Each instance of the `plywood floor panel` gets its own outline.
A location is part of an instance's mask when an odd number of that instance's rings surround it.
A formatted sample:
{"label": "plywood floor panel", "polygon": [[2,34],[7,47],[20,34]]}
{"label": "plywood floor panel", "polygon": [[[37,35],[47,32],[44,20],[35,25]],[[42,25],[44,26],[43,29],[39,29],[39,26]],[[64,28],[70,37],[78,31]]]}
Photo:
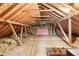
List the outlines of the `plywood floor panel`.
{"label": "plywood floor panel", "polygon": [[18,46],[7,53],[4,55],[17,56],[46,56],[46,48],[50,47],[54,48],[52,47],[61,47],[68,48],[70,47],[59,38],[60,37],[54,36],[30,36],[32,37],[28,37],[28,39],[25,39],[24,44],[25,45],[19,46]]}

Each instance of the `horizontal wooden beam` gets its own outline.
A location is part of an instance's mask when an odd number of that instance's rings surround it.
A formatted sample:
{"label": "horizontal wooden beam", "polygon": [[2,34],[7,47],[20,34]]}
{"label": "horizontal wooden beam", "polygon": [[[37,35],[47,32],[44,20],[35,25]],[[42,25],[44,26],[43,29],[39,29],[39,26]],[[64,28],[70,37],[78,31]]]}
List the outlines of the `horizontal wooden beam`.
{"label": "horizontal wooden beam", "polygon": [[45,9],[47,10],[43,9],[45,10],[37,10],[40,11],[45,11],[43,12],[50,11],[55,11],[52,9]]}
{"label": "horizontal wooden beam", "polygon": [[13,31],[14,34],[16,38],[19,45],[23,45],[23,44],[20,40],[20,39],[17,35],[17,34],[14,29],[11,23],[9,23],[10,26],[12,31]]}
{"label": "horizontal wooden beam", "polygon": [[20,23],[8,20],[6,21],[12,24],[20,25],[25,26],[30,26],[28,25],[27,25]]}
{"label": "horizontal wooden beam", "polygon": [[5,22],[5,20],[0,20],[0,22]]}
{"label": "horizontal wooden beam", "polygon": [[17,25],[26,26],[30,26],[28,25],[27,25],[20,23],[8,20],[0,20],[0,22],[7,23],[9,23]]}
{"label": "horizontal wooden beam", "polygon": [[49,18],[51,16],[34,16],[31,18]]}

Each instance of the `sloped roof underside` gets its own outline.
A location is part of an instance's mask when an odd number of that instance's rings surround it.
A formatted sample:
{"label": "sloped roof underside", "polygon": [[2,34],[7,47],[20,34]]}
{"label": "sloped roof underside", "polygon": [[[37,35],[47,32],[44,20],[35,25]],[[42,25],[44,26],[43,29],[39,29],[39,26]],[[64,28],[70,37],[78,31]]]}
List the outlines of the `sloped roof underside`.
{"label": "sloped roof underside", "polygon": [[[28,26],[36,24],[38,24],[38,22],[36,21],[40,20],[44,20],[48,21],[48,23],[54,24],[63,20],[65,20],[69,17],[73,16],[74,15],[76,15],[77,12],[75,12],[79,10],[78,4],[75,4],[71,3],[73,4],[68,4],[54,3],[37,3],[39,4],[35,3],[0,3],[0,32],[0,37],[5,37],[13,34],[12,33],[12,32],[10,27],[8,23],[4,22],[1,22],[2,21],[4,20],[5,22],[7,20],[15,22],[22,24],[28,25]],[[13,25],[15,30],[16,30],[17,33],[20,31],[21,27],[22,26],[18,25],[15,24]],[[71,14],[69,14],[67,8],[70,8],[67,6],[70,6],[71,10]],[[75,20],[79,21],[78,18],[78,16],[75,16],[73,17],[71,18],[73,19],[77,19]],[[66,29],[67,32],[67,25],[64,30]],[[75,24],[79,25],[79,24],[75,23]],[[78,27],[76,25],[73,26]],[[73,33],[75,33],[74,31]]]}

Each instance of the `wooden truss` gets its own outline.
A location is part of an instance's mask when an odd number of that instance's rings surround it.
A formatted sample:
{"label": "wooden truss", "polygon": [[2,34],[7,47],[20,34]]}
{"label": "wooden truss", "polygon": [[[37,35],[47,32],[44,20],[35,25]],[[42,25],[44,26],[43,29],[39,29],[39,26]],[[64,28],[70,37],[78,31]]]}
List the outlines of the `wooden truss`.
{"label": "wooden truss", "polygon": [[[9,24],[11,29],[13,33],[16,38],[16,40],[19,46],[20,44],[20,46],[24,44],[19,40],[22,39],[23,33],[23,28],[25,32],[26,35],[27,31],[26,33],[26,27],[29,26],[21,23],[15,22],[9,20],[3,21],[5,20],[0,20],[0,22],[1,22]],[[13,24],[21,26],[21,30],[20,39],[18,36],[13,26]]]}
{"label": "wooden truss", "polygon": [[71,18],[69,18],[68,21],[68,38],[62,27],[60,24],[61,23],[57,23],[65,39],[61,39],[64,41],[70,46],[73,48],[77,47],[74,45],[73,46],[72,39],[72,29]]}

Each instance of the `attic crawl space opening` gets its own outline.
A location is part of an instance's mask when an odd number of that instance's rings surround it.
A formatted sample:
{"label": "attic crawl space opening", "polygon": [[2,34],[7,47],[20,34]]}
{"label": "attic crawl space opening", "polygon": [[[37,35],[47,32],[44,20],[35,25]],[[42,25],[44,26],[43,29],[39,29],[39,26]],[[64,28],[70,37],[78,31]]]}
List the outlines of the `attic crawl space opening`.
{"label": "attic crawl space opening", "polygon": [[78,49],[79,45],[79,36],[78,38],[79,34],[79,4],[77,3],[0,3],[0,55],[30,55],[28,56],[36,55],[34,56],[41,55],[49,56],[51,55],[53,56],[58,55],[62,56],[63,55],[67,56],[70,55],[68,56],[75,55],[79,55],[79,47]]}

